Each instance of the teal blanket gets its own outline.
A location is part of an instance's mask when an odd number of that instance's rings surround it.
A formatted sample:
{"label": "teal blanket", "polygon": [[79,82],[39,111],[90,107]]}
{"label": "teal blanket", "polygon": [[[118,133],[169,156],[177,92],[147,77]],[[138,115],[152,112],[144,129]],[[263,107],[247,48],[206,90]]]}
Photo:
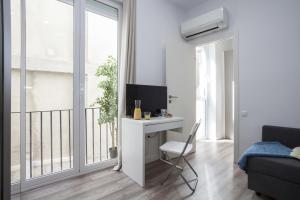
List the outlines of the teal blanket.
{"label": "teal blanket", "polygon": [[259,142],[254,144],[245,151],[241,157],[238,163],[239,167],[243,170],[245,171],[247,166],[247,161],[249,157],[284,157],[291,158],[290,154],[292,150],[278,142]]}

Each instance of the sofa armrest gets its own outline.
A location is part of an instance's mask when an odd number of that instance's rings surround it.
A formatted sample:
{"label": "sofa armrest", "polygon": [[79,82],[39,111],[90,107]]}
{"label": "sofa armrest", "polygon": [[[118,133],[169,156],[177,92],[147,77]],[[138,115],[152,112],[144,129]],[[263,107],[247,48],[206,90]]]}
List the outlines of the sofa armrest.
{"label": "sofa armrest", "polygon": [[300,129],[294,128],[283,127],[273,126],[263,126],[262,131],[262,141],[277,141],[289,147],[290,148],[294,148],[300,146]]}

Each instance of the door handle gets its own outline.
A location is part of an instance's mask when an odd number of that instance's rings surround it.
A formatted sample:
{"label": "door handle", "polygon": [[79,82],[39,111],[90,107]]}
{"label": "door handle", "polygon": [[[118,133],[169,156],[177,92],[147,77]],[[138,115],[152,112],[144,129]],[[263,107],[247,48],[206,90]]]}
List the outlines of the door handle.
{"label": "door handle", "polygon": [[169,95],[169,99],[175,99],[180,97]]}
{"label": "door handle", "polygon": [[179,98],[179,97],[171,95],[169,95],[169,101],[168,99],[169,103],[172,103],[172,100],[175,99]]}

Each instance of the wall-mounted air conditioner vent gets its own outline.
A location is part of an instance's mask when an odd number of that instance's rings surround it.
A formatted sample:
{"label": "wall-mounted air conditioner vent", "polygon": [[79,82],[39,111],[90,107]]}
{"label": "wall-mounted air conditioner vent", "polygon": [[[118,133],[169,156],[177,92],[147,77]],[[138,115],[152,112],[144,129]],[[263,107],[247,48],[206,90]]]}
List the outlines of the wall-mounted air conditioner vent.
{"label": "wall-mounted air conditioner vent", "polygon": [[227,27],[227,17],[224,8],[220,8],[220,9],[215,10],[195,18],[187,21],[181,24],[181,33],[184,38],[184,39],[189,40],[194,39],[201,36],[214,32],[218,31]]}

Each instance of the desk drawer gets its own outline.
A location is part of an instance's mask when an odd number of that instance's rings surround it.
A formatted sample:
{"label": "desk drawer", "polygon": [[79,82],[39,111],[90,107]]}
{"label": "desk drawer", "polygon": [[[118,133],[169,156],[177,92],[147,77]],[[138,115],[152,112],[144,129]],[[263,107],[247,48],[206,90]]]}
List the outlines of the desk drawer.
{"label": "desk drawer", "polygon": [[145,133],[149,133],[161,131],[176,129],[184,127],[183,126],[183,120],[181,121],[177,121],[171,122],[161,123],[146,125],[144,127],[144,131]]}

